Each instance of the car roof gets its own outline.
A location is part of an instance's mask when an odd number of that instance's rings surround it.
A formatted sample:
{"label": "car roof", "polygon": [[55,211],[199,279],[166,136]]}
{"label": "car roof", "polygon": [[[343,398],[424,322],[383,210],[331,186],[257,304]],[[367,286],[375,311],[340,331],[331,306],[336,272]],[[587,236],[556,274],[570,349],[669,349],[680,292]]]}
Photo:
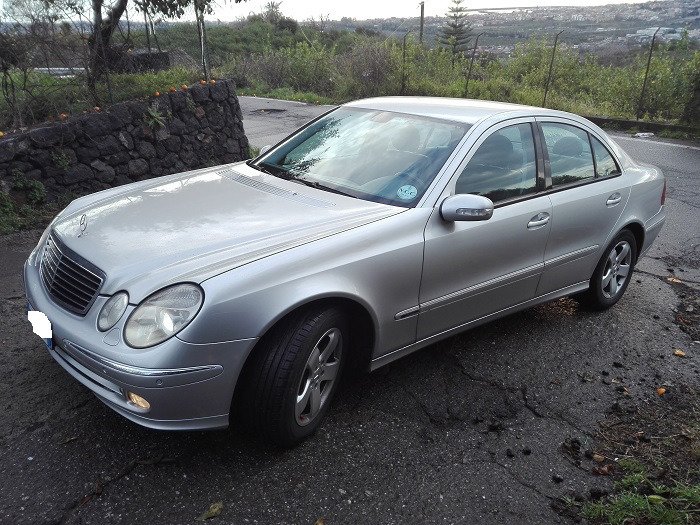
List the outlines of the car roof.
{"label": "car roof", "polygon": [[544,115],[570,115],[562,112],[549,110],[532,106],[490,101],[454,98],[426,97],[382,97],[363,99],[348,103],[343,106],[385,111],[390,111],[422,116],[458,121],[472,125],[481,120],[497,114],[506,113],[523,112],[531,116]]}

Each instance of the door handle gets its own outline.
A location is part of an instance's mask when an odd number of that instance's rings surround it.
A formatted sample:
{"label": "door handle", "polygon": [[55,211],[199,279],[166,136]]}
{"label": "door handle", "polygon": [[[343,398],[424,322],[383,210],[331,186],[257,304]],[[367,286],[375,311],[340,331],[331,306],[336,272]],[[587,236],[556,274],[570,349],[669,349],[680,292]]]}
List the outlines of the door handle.
{"label": "door handle", "polygon": [[609,197],[606,202],[606,206],[611,207],[616,205],[620,203],[622,199],[622,197],[620,193],[616,192],[609,196]]}
{"label": "door handle", "polygon": [[528,229],[536,229],[541,227],[545,225],[549,222],[550,216],[547,212],[542,212],[533,217],[528,223],[527,226]]}

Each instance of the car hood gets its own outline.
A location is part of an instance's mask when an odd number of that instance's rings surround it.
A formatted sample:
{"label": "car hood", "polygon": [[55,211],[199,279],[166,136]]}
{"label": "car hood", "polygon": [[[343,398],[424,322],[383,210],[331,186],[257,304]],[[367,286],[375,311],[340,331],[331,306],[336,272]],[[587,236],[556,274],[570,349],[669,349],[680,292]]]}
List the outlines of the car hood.
{"label": "car hood", "polygon": [[331,193],[267,175],[242,163],[154,179],[102,192],[76,201],[59,215],[51,229],[66,246],[101,269],[107,275],[101,292],[107,295],[126,288],[133,301],[138,301],[160,287],[176,282],[199,282],[225,271],[297,246],[402,212],[404,209]]}

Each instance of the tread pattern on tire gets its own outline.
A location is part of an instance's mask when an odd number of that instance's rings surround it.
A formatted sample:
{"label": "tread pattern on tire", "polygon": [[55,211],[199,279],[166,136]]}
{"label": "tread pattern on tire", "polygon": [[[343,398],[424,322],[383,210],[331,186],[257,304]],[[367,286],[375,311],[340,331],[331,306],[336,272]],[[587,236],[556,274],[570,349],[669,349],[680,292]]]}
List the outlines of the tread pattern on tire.
{"label": "tread pattern on tire", "polygon": [[307,345],[316,327],[327,319],[342,315],[342,311],[334,307],[324,309],[306,310],[295,313],[272,330],[261,343],[266,346],[254,354],[251,371],[244,386],[242,410],[246,417],[250,429],[257,438],[285,446],[293,445],[299,439],[292,435],[284,418],[284,405],[287,394],[297,387],[292,377],[299,354]]}

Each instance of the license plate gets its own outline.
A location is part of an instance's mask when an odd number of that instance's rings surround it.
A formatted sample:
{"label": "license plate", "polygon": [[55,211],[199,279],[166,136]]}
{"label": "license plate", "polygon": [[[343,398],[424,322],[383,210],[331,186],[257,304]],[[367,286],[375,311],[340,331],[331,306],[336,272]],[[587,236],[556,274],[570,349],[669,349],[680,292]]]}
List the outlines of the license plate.
{"label": "license plate", "polygon": [[[27,305],[28,320],[32,323],[34,333],[40,336],[49,350],[53,350],[54,346],[51,328],[51,324],[46,315],[41,312],[35,310],[28,300]],[[51,335],[51,337],[42,337],[46,335]]]}

